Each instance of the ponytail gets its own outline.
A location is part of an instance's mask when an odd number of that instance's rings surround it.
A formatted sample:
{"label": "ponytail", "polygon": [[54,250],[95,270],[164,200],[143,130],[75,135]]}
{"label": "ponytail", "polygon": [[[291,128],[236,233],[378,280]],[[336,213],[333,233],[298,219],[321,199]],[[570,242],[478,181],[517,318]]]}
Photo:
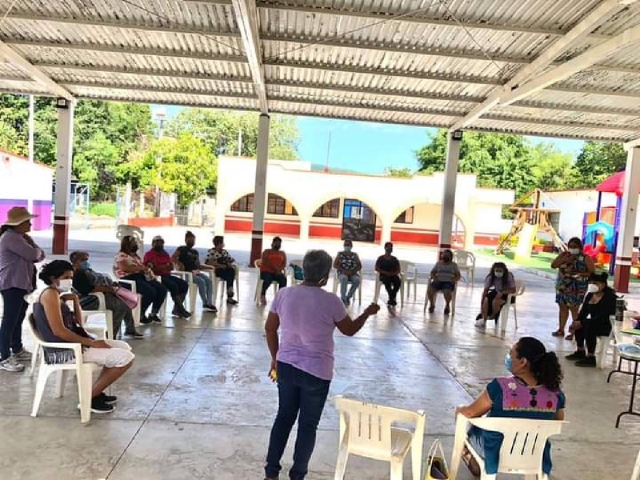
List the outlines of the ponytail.
{"label": "ponytail", "polygon": [[553,391],[559,390],[562,382],[563,376],[562,370],[555,352],[547,351],[544,345],[538,340],[532,337],[524,337],[519,340],[516,348],[519,358],[526,358],[529,363],[531,372],[535,377],[538,383]]}

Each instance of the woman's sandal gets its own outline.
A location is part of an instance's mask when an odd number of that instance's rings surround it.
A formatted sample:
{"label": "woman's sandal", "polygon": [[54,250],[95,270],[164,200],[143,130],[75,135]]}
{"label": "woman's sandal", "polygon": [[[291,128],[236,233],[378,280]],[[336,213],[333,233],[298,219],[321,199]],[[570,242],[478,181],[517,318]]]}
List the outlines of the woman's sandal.
{"label": "woman's sandal", "polygon": [[552,333],[553,334],[551,335],[555,337],[559,337],[564,336],[564,331],[560,330],[558,330]]}
{"label": "woman's sandal", "polygon": [[569,333],[569,334],[565,336],[565,340],[572,341],[574,337],[574,334],[573,333]]}
{"label": "woman's sandal", "polygon": [[481,470],[479,465],[469,450],[465,447],[462,453],[462,460],[465,464],[472,475],[476,477],[481,477]]}

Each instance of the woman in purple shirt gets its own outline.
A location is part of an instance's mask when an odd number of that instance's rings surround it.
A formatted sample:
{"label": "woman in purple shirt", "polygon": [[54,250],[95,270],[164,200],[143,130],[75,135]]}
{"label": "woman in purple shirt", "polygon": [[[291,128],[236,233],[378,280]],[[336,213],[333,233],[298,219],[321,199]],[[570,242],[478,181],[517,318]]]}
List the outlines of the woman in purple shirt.
{"label": "woman in purple shirt", "polygon": [[21,372],[25,367],[19,360],[30,360],[31,354],[24,349],[22,342],[22,323],[25,317],[27,306],[24,296],[35,289],[35,270],[34,263],[42,261],[45,255],[42,249],[38,247],[27,233],[31,228],[31,219],[37,216],[30,214],[25,207],[13,207],[8,213],[6,222],[0,228],[0,292],[3,299],[4,309],[2,323],[0,327],[0,370],[12,372]]}
{"label": "woman in purple shirt", "polygon": [[[321,289],[327,283],[332,267],[332,257],[322,249],[307,252],[303,260],[304,282],[297,286],[281,289],[276,295],[266,322],[266,337],[271,356],[271,376],[278,381],[279,404],[278,411],[271,433],[265,469],[266,480],[277,479],[281,468],[280,461],[296,418],[298,418],[298,430],[294,454],[294,463],[289,473],[290,480],[303,480],[307,474],[309,461],[315,445],[316,431],[324,407],[333,373],[334,355],[333,333],[336,326],[344,335],[353,336],[362,328],[368,317],[377,313],[380,307],[372,303],[355,321],[349,317],[341,300],[334,295]],[[278,337],[278,330],[282,326],[281,338]]]}

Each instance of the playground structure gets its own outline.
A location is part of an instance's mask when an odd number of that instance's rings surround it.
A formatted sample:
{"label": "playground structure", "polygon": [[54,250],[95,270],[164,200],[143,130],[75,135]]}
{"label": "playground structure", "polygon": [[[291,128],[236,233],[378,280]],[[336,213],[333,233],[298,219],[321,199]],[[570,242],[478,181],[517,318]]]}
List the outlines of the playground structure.
{"label": "playground structure", "polygon": [[514,212],[514,219],[509,233],[501,240],[495,251],[496,254],[503,254],[507,246],[509,246],[512,238],[518,236],[517,256],[522,257],[526,257],[530,256],[534,240],[540,232],[547,233],[551,238],[555,246],[562,250],[566,250],[566,245],[551,224],[550,219],[551,214],[560,212],[559,208],[550,208],[555,206],[551,200],[546,197],[544,193],[539,189],[535,189],[520,198],[510,207],[510,211]]}

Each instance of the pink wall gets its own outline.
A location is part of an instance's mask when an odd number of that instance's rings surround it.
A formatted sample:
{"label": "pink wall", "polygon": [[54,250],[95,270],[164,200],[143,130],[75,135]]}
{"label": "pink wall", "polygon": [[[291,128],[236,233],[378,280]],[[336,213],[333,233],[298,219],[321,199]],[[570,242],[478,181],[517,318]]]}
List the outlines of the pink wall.
{"label": "pink wall", "polygon": [[[43,230],[47,230],[51,228],[52,210],[52,202],[50,201],[35,200],[33,203],[33,213],[39,217],[32,219],[32,228],[34,231]],[[25,207],[26,208],[28,204],[26,200],[16,200],[0,199],[0,225],[6,221],[8,211],[15,206]]]}

